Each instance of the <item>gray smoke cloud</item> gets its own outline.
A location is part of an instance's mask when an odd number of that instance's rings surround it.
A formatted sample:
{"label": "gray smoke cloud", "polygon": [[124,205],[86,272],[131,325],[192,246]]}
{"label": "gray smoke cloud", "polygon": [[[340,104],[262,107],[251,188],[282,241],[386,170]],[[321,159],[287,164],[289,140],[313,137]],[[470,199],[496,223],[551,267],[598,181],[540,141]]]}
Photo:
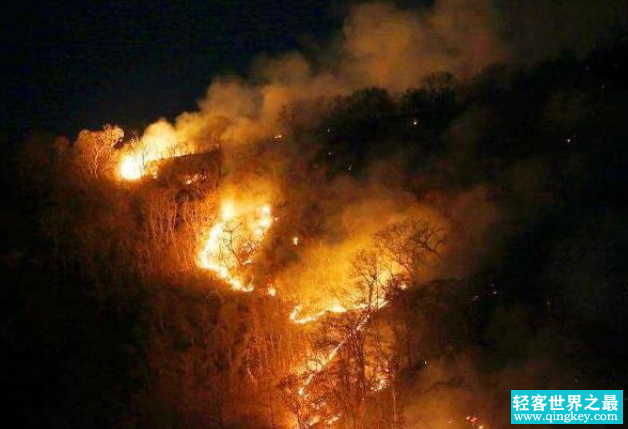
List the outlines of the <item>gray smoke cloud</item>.
{"label": "gray smoke cloud", "polygon": [[500,37],[500,21],[498,12],[492,0],[440,0],[431,7],[417,10],[397,8],[391,3],[374,2],[355,5],[350,8],[341,33],[323,55],[326,61],[315,61],[298,52],[290,52],[274,58],[263,58],[257,61],[249,81],[236,76],[216,78],[210,86],[197,111],[183,113],[174,121],[179,139],[193,142],[200,139],[219,138],[231,145],[238,146],[280,133],[279,114],[284,107],[291,103],[345,94],[364,87],[379,86],[396,93],[419,85],[426,76],[439,72],[449,71],[461,78],[472,77],[490,64],[508,60],[508,51]]}

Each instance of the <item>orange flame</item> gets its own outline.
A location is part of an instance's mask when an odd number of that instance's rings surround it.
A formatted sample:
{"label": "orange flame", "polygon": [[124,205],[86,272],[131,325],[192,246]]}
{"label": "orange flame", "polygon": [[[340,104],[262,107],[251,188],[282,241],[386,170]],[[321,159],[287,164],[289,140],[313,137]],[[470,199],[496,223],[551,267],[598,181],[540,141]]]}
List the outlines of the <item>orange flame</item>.
{"label": "orange flame", "polygon": [[118,163],[117,174],[122,180],[135,181],[148,174],[156,175],[156,168],[150,168],[151,165],[161,160],[185,155],[188,151],[184,144],[178,140],[174,128],[165,121],[159,121],[147,127],[141,139],[131,142],[126,148]]}
{"label": "orange flame", "polygon": [[[244,282],[238,271],[242,266],[251,264],[257,248],[261,243],[273,222],[272,212],[270,205],[264,205],[253,214],[245,212],[237,214],[232,201],[227,201],[222,206],[220,220],[210,230],[206,241],[198,256],[198,265],[202,268],[212,271],[220,278],[229,284],[233,290],[244,292],[252,292],[255,288],[253,284]],[[240,261],[240,253],[248,255],[246,260]],[[271,297],[277,292],[272,288],[268,292]],[[238,228],[242,228],[238,235],[233,231]]]}
{"label": "orange flame", "polygon": [[297,324],[306,324],[311,323],[316,321],[323,316],[330,313],[334,313],[338,314],[343,313],[348,310],[339,303],[334,303],[329,307],[314,314],[307,316],[300,316],[303,309],[302,305],[296,305],[291,313],[289,317],[291,321]]}

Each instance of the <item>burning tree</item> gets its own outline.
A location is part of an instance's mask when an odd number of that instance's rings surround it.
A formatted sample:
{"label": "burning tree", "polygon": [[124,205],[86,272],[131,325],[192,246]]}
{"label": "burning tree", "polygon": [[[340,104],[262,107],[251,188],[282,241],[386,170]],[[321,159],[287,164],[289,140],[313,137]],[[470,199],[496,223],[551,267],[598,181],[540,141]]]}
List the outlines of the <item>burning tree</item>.
{"label": "burning tree", "polygon": [[300,429],[330,426],[339,420],[346,428],[356,429],[376,427],[399,427],[402,423],[398,387],[396,383],[401,367],[401,356],[406,342],[392,319],[384,317],[380,311],[401,295],[401,291],[418,281],[420,271],[435,257],[444,241],[444,234],[424,219],[411,219],[390,226],[375,235],[374,249],[360,251],[353,260],[353,285],[343,300],[353,302],[352,308],[321,312],[309,318],[292,319],[298,323],[308,323],[321,319],[318,333],[313,343],[313,352],[300,369],[296,378],[286,380],[288,395],[286,402],[295,417],[296,427]]}
{"label": "burning tree", "polygon": [[124,136],[122,128],[106,125],[103,130],[94,132],[86,130],[80,132],[74,147],[77,155],[78,166],[87,170],[89,176],[96,179],[104,175],[111,174],[116,166],[117,156],[118,152],[115,148],[121,141]]}

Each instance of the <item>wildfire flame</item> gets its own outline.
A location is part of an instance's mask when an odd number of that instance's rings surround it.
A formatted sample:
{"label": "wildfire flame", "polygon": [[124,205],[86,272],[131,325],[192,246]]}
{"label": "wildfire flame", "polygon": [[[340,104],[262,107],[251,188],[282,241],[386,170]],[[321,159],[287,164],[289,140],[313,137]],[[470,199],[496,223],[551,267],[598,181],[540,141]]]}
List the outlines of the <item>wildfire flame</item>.
{"label": "wildfire flame", "polygon": [[291,321],[297,324],[306,324],[314,322],[321,318],[323,316],[330,313],[335,313],[337,314],[344,313],[348,310],[339,303],[334,303],[327,308],[311,315],[305,316],[300,316],[303,310],[302,305],[296,305],[291,313],[289,317]]}
{"label": "wildfire flame", "polygon": [[[270,205],[263,205],[252,213],[248,212],[238,213],[235,209],[235,204],[231,201],[226,201],[222,206],[220,219],[210,230],[204,245],[198,256],[198,265],[202,268],[212,271],[220,278],[229,284],[233,290],[244,292],[251,292],[255,288],[252,283],[244,281],[241,277],[240,271],[243,266],[251,264],[257,249],[262,242],[273,221],[272,212]],[[269,288],[269,295],[273,297],[277,290]]]}
{"label": "wildfire flame", "polygon": [[156,175],[156,170],[153,165],[161,160],[172,158],[184,155],[189,152],[185,144],[178,140],[173,127],[165,121],[158,121],[147,128],[141,139],[133,141],[126,147],[118,162],[117,170],[117,174],[120,179],[128,181],[136,181],[148,174]]}
{"label": "wildfire flame", "polygon": [[[246,278],[246,267],[253,263],[258,248],[265,238],[274,221],[271,206],[267,204],[253,206],[249,203],[237,205],[234,200],[227,200],[222,203],[220,214],[217,221],[209,230],[197,258],[198,266],[213,273],[229,285],[232,290],[247,293],[255,290],[255,285]],[[288,316],[291,322],[298,325],[304,325],[314,323],[329,315],[337,315],[354,311],[372,310],[364,313],[364,317],[344,339],[329,349],[316,352],[296,368],[295,372],[301,379],[295,391],[306,403],[313,413],[308,420],[308,426],[323,424],[329,427],[342,418],[342,414],[326,414],[321,408],[326,408],[326,404],[308,403],[309,387],[318,375],[324,372],[334,361],[340,351],[352,337],[366,326],[374,312],[386,306],[389,302],[377,293],[369,303],[356,303],[346,306],[337,301],[330,302],[323,309],[307,314],[302,304],[296,304]],[[148,173],[147,162],[157,161],[167,157],[157,149],[143,154],[141,158],[134,154],[127,154],[121,158],[118,169],[119,178],[130,181],[139,180]],[[376,374],[376,383],[370,390],[377,392],[389,386],[389,381],[384,375]],[[391,279],[391,273],[382,271],[377,283],[384,285]],[[270,297],[277,297],[277,287],[270,283],[266,288],[266,294]],[[290,241],[295,247],[300,244],[299,236],[292,236]],[[407,289],[407,283],[402,283],[400,289]],[[164,147],[163,141],[153,146]],[[152,174],[156,176],[156,166]],[[144,149],[150,146],[144,144]]]}
{"label": "wildfire flame", "polygon": [[144,173],[144,169],[141,162],[135,157],[131,155],[127,155],[122,158],[118,168],[119,175],[122,179],[130,181],[134,181],[140,179]]}
{"label": "wildfire flame", "polygon": [[[241,269],[252,262],[257,248],[265,237],[274,220],[271,207],[265,204],[253,210],[237,210],[234,201],[225,201],[222,206],[218,222],[212,226],[198,258],[199,266],[213,272],[220,278],[230,285],[234,291],[251,292],[256,286],[242,279]],[[322,373],[332,363],[339,352],[353,334],[362,330],[372,316],[370,312],[345,339],[326,352],[319,352],[298,367],[296,372],[303,377],[297,389],[297,394],[304,399],[308,397],[307,389],[318,374]],[[299,325],[312,323],[329,314],[341,314],[350,311],[362,310],[370,306],[375,310],[383,308],[389,302],[379,296],[375,296],[375,306],[362,303],[347,308],[339,302],[332,302],[324,309],[308,315],[303,315],[303,305],[297,304],[288,317],[292,322]],[[338,414],[324,420],[325,425],[331,426],[342,417]],[[387,380],[380,378],[374,391],[378,391],[387,387]],[[266,290],[268,296],[275,297],[277,292],[275,285],[269,285]],[[322,416],[317,413],[311,417],[311,425],[323,422]],[[246,259],[242,260],[240,254],[246,255]]]}
{"label": "wildfire flame", "polygon": [[[297,394],[304,399],[308,398],[307,390],[317,375],[323,373],[332,362],[351,337],[364,328],[370,319],[373,313],[369,312],[365,316],[361,322],[339,343],[326,353],[319,353],[302,364],[297,371],[299,375],[304,376],[297,390]],[[303,324],[314,322],[324,315],[332,313],[342,313],[368,308],[367,304],[358,304],[351,309],[347,309],[338,303],[334,303],[330,307],[311,316],[303,317],[298,316],[302,309],[302,305],[297,305],[291,313],[290,318],[294,323]],[[379,376],[373,391],[377,392],[388,387],[388,381],[385,377]],[[375,304],[372,309],[376,311],[388,305],[389,301],[379,297],[375,297]],[[314,414],[309,421],[309,426],[313,426],[321,421],[320,414]],[[330,427],[338,420],[342,417],[339,413],[324,422]]]}
{"label": "wildfire flame", "polygon": [[[343,348],[351,345],[350,340],[363,330],[376,312],[388,305],[386,290],[394,283],[401,290],[408,289],[409,283],[398,279],[400,269],[394,261],[387,260],[382,263],[378,260],[374,282],[377,286],[368,298],[348,299],[349,302],[329,301],[323,309],[305,311],[303,304],[297,302],[287,318],[296,325],[305,325],[317,322],[325,317],[354,312],[357,317],[346,317],[352,323],[350,329],[331,346],[310,349],[306,352],[309,356],[292,368],[293,375],[297,377],[296,394],[311,413],[309,417],[294,426],[299,428],[325,425],[330,427],[344,416],[324,401],[315,401],[308,397],[316,392],[312,382],[332,365]],[[258,250],[276,219],[269,204],[253,204],[249,201],[241,201],[228,199],[223,201],[218,218],[206,233],[197,255],[197,265],[201,268],[210,271],[236,291],[248,293],[254,291],[256,286],[251,279],[251,268]],[[176,138],[174,128],[165,122],[159,122],[150,126],[141,139],[135,140],[121,151],[116,170],[118,178],[128,181],[138,181],[148,174],[156,177],[161,160],[184,155],[189,152]],[[370,392],[378,392],[391,386],[392,381],[381,367],[369,367]],[[308,247],[310,239],[303,240],[297,235],[290,235],[282,242]],[[276,285],[271,281],[261,286],[268,297],[276,298],[278,294]],[[466,418],[472,426],[483,427],[474,415]],[[199,178],[190,175],[183,177],[188,186]],[[276,134],[275,139],[282,139],[282,134]]]}

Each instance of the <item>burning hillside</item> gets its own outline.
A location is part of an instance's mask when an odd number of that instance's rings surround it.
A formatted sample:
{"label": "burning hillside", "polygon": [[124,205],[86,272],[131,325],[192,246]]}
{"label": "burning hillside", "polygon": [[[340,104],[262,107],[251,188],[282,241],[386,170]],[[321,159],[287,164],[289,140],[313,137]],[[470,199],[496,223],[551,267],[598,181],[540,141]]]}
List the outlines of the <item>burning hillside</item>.
{"label": "burning hillside", "polygon": [[[388,417],[392,425],[401,422],[396,379],[404,366],[399,363],[401,339],[380,313],[392,303],[399,302],[407,291],[436,276],[448,258],[447,238],[449,223],[436,208],[420,204],[408,193],[377,187],[360,189],[364,185],[341,178],[327,190],[292,178],[292,165],[299,163],[298,155],[285,150],[295,143],[290,135],[260,144],[260,151],[244,155],[223,179],[221,147],[210,147],[208,153],[197,150],[192,155],[172,139],[171,129],[162,125],[150,127],[140,140],[120,141],[121,132],[104,131],[102,135],[94,134],[97,145],[115,144],[114,154],[107,159],[112,165],[98,167],[110,172],[107,181],[139,198],[146,192],[172,195],[173,200],[153,213],[158,217],[148,223],[163,222],[175,254],[163,254],[166,267],[178,260],[195,260],[197,264],[176,270],[189,275],[199,271],[206,273],[203,287],[251,294],[274,302],[281,316],[275,325],[262,328],[266,333],[257,333],[253,344],[243,344],[249,357],[237,366],[247,372],[256,384],[261,376],[256,361],[263,358],[252,346],[263,339],[257,335],[298,344],[271,359],[280,359],[288,364],[270,378],[272,395],[282,398],[272,411],[279,425],[296,429],[315,427],[352,426],[375,416],[363,413],[394,413]],[[139,147],[144,156],[136,159],[138,170],[128,167],[132,151]],[[279,159],[288,175],[271,174]],[[198,192],[191,198],[180,197],[193,186]],[[316,163],[307,168],[315,179]],[[252,173],[247,167],[252,161],[257,167]],[[154,201],[150,196],[143,204],[150,206]],[[325,211],[311,212],[317,205]],[[265,361],[272,367],[280,362]],[[207,199],[217,202],[206,206]],[[110,134],[116,137],[104,143]]]}
{"label": "burning hillside", "polygon": [[211,227],[204,245],[198,256],[200,267],[213,271],[236,291],[250,292],[255,289],[254,283],[242,279],[242,273],[246,267],[252,264],[256,253],[273,221],[270,205],[264,205],[250,212],[243,212],[241,207],[235,208],[233,201],[226,201],[222,205],[219,221]]}
{"label": "burning hillside", "polygon": [[[12,212],[2,213],[11,241],[2,256],[10,307],[26,310],[6,317],[27,334],[18,336],[0,328],[2,339],[28,338],[14,354],[27,365],[25,380],[9,386],[22,402],[32,401],[45,422],[34,427],[257,429],[499,429],[511,422],[506,401],[510,389],[607,389],[624,379],[626,283],[625,170],[625,41],[582,57],[565,55],[537,64],[519,65],[518,55],[542,55],[523,45],[523,35],[509,29],[529,6],[500,6],[491,0],[438,0],[420,8],[397,7],[390,3],[359,2],[347,7],[338,35],[322,46],[311,44],[307,51],[259,57],[245,76],[215,77],[195,108],[139,128],[109,125],[79,132],[76,139],[35,137],[24,143],[5,171],[15,179]],[[119,123],[150,124],[125,118]]]}

